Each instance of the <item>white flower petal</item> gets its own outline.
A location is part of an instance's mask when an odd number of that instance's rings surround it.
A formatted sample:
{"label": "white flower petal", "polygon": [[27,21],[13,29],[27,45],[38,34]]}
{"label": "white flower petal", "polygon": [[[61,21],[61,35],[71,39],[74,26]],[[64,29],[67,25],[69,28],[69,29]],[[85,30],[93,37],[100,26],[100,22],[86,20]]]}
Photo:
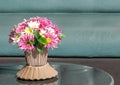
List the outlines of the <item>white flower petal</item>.
{"label": "white flower petal", "polygon": [[30,21],[28,24],[29,27],[32,28],[38,28],[40,23],[39,24],[36,20],[35,22]]}

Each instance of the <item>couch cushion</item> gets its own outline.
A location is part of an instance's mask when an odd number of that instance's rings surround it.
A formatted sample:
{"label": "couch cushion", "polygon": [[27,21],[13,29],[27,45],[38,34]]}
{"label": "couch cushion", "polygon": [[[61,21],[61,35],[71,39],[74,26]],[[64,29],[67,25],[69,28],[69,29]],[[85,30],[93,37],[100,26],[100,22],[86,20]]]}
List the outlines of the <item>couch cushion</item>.
{"label": "couch cushion", "polygon": [[35,12],[39,13],[42,12],[49,13],[54,12],[58,13],[58,12],[62,13],[70,12],[74,13],[73,12],[77,13],[84,12],[93,12],[91,13],[96,12],[119,12],[120,10],[120,4],[119,6],[120,0],[114,0],[116,1],[112,0],[68,0],[70,1],[66,0],[0,0],[0,13],[6,12],[5,13],[11,12],[16,13],[22,13],[20,12],[25,13],[29,12],[31,13]]}
{"label": "couch cushion", "polygon": [[54,23],[58,24],[59,28],[63,30],[63,33],[67,36],[62,42],[59,46],[59,48],[52,50],[49,51],[49,55],[52,56],[64,56],[68,57],[72,56],[81,57],[79,56],[96,57],[100,56],[103,57],[107,56],[110,57],[119,57],[120,55],[120,15],[119,13],[115,14],[117,13],[0,13],[0,30],[1,28],[0,35],[1,35],[0,38],[0,56],[16,56],[23,55],[23,51],[19,50],[16,46],[9,44],[8,41],[9,34],[12,29],[13,25],[14,25],[22,21],[23,21],[24,17],[26,19],[37,16],[46,17],[52,20],[53,20]]}

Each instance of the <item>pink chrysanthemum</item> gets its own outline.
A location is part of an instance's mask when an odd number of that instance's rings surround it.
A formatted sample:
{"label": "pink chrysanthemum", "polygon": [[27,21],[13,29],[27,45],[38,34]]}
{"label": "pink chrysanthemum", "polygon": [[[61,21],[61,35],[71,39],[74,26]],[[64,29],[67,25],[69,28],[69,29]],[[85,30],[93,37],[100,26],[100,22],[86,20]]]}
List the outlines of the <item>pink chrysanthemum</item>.
{"label": "pink chrysanthemum", "polygon": [[23,30],[24,32],[25,26],[18,26],[16,29],[16,33],[21,33]]}
{"label": "pink chrysanthemum", "polygon": [[49,20],[46,18],[40,18],[39,23],[40,21],[40,23],[39,27],[42,28],[44,28],[52,26],[52,24],[51,20]]}
{"label": "pink chrysanthemum", "polygon": [[[24,18],[24,21],[20,23],[16,26],[15,27],[12,31],[9,36],[9,42],[14,44],[18,44],[18,47],[23,50],[25,51],[37,49],[39,51],[43,49],[44,47],[47,48],[55,48],[58,46],[56,45],[60,43],[62,38],[61,39],[62,34],[61,32],[63,31],[59,30],[57,25],[53,25],[52,21],[46,18],[38,17],[32,17],[34,18],[30,18],[29,20],[25,20]],[[30,42],[32,41],[35,43]]]}
{"label": "pink chrysanthemum", "polygon": [[34,36],[32,35],[27,34],[23,36],[20,38],[20,40],[18,44],[19,48],[25,50],[23,51],[33,50],[34,48],[33,44],[29,42],[32,42],[30,41],[34,40]]}
{"label": "pink chrysanthemum", "polygon": [[17,37],[17,35],[15,27],[11,32],[9,36],[10,36],[9,41],[9,43],[17,43],[16,35]]}
{"label": "pink chrysanthemum", "polygon": [[60,39],[56,36],[51,34],[46,34],[45,37],[47,40],[48,44],[45,45],[45,47],[50,48],[57,48],[57,44],[60,43]]}
{"label": "pink chrysanthemum", "polygon": [[54,25],[53,28],[55,30],[55,34],[60,37],[61,36],[61,32],[63,31],[59,30],[57,25]]}

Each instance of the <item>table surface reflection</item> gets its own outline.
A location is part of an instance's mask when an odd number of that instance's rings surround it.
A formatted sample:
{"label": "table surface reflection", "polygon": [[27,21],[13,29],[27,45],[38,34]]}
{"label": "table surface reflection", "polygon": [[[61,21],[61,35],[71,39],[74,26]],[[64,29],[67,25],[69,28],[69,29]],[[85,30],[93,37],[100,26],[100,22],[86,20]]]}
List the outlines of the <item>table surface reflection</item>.
{"label": "table surface reflection", "polygon": [[0,66],[0,85],[114,85],[114,81],[111,75],[104,71],[97,68],[81,65],[66,63],[60,63],[54,62],[50,62],[50,63],[54,69],[56,69],[58,72],[58,76],[55,78],[45,80],[35,81],[27,81],[21,80],[16,78],[16,73],[26,64],[24,63],[18,63],[2,64]]}

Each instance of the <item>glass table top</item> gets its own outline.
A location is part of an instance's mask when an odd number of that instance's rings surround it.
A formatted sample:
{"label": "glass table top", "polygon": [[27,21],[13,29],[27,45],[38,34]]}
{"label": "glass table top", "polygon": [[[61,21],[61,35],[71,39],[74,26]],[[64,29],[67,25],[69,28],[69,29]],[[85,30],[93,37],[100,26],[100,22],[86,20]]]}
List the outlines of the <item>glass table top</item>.
{"label": "glass table top", "polygon": [[54,69],[56,69],[58,72],[58,76],[55,78],[43,80],[37,81],[27,81],[21,80],[16,78],[16,73],[26,64],[24,63],[16,63],[4,64],[0,64],[0,85],[114,85],[114,81],[111,75],[104,71],[97,68],[81,65],[66,63],[60,63],[54,62],[50,62],[50,63]]}

